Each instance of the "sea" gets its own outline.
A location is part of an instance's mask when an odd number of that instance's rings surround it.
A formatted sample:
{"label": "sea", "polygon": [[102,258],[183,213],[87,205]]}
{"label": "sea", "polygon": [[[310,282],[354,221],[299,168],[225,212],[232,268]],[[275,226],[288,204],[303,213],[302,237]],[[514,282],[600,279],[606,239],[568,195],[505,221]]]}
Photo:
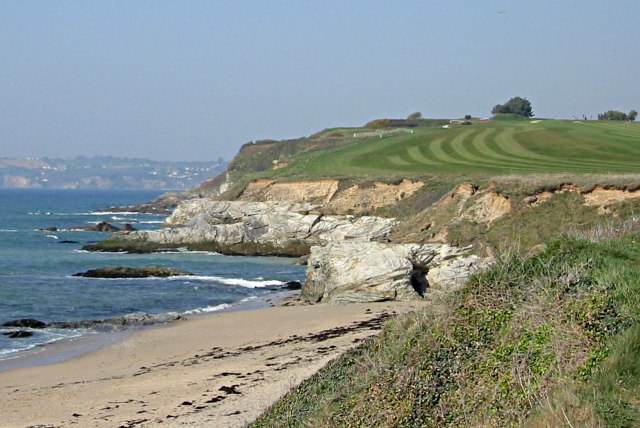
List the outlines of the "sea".
{"label": "sea", "polygon": [[[91,350],[85,343],[104,344],[130,331],[178,318],[187,318],[222,311],[269,305],[272,300],[281,298],[286,281],[304,281],[305,269],[289,258],[225,256],[217,253],[181,251],[145,254],[109,253],[82,251],[83,246],[106,238],[109,233],[78,230],[85,226],[105,221],[118,227],[128,223],[140,230],[160,228],[165,216],[127,212],[112,212],[108,208],[127,206],[149,201],[163,192],[144,190],[78,190],[0,189],[0,325],[18,319],[35,319],[51,325],[46,328],[0,327],[0,370],[27,365],[26,361],[53,362],[54,350],[64,349],[59,358],[70,357],[72,348]],[[125,279],[103,279],[75,277],[75,273],[111,265],[136,266],[158,265],[189,271],[194,275],[165,278]],[[56,227],[56,232],[42,229]]]}

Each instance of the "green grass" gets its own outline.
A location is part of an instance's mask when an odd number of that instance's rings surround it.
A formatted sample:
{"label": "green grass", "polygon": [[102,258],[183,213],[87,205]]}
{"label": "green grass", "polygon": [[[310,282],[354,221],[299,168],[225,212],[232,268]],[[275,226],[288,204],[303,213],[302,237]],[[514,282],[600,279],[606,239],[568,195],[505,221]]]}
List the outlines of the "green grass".
{"label": "green grass", "polygon": [[[505,174],[573,173],[581,174],[630,173],[640,173],[640,124],[585,121],[578,122],[563,120],[527,120],[520,119],[479,122],[470,126],[415,128],[413,134],[384,138],[357,139],[339,146],[291,156],[291,166],[266,174],[284,178],[293,177],[359,176],[368,177],[434,175],[471,176]],[[345,136],[349,136],[345,129],[341,129]]]}
{"label": "green grass", "polygon": [[333,361],[278,402],[251,427],[294,427],[317,426],[355,427],[401,427],[586,426],[640,427],[640,261],[640,233],[634,232],[598,242],[566,237],[552,239],[543,253],[528,257],[515,252],[503,256],[489,270],[472,278],[466,286],[432,307],[398,318],[386,325],[381,335]]}

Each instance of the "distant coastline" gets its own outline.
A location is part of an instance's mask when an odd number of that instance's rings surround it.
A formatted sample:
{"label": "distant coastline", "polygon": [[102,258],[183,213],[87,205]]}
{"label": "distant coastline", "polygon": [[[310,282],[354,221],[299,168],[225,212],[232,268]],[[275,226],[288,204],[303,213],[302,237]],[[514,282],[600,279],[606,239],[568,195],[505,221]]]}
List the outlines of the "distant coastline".
{"label": "distant coastline", "polygon": [[216,160],[196,162],[170,161],[156,161],[147,159],[116,157],[94,157],[90,158],[81,156],[71,159],[29,158],[0,158],[0,188],[77,189],[161,189],[184,190],[192,188],[206,179],[217,175],[224,170],[227,162],[221,158]]}

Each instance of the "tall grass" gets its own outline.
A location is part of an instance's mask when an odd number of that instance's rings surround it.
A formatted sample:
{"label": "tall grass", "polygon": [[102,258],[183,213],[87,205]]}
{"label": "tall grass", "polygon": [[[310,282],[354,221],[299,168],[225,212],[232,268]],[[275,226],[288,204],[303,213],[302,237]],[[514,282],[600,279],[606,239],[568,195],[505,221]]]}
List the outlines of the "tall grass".
{"label": "tall grass", "polygon": [[252,426],[438,427],[551,426],[640,426],[640,288],[637,283],[640,276],[640,234],[635,232],[598,242],[567,236],[548,241],[546,250],[535,256],[525,256],[516,251],[505,254],[488,270],[473,277],[465,287],[428,308],[396,319],[385,327],[380,336],[332,362],[324,369],[290,393]]}

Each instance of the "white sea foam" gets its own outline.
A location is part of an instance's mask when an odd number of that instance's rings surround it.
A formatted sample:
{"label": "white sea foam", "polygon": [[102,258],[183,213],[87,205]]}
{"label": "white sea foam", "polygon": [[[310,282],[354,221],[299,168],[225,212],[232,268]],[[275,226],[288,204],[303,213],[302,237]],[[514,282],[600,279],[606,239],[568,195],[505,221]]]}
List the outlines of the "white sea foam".
{"label": "white sea foam", "polygon": [[18,230],[10,229],[0,229],[0,232],[7,233],[13,233],[18,232]]}
{"label": "white sea foam", "polygon": [[286,283],[278,280],[249,279],[237,278],[228,278],[217,276],[185,275],[184,276],[173,276],[165,278],[155,278],[158,279],[183,280],[192,281],[203,281],[214,282],[229,285],[240,286],[248,288],[260,288],[272,286],[281,286]]}
{"label": "white sea foam", "polygon": [[139,221],[136,218],[120,217],[113,215],[115,216],[111,216],[110,218],[115,221],[122,221],[135,222]]}
{"label": "white sea foam", "polygon": [[213,276],[205,278],[209,278],[214,281],[224,284],[229,285],[235,285],[244,287],[249,288],[259,288],[271,286],[278,286],[286,284],[282,281],[274,280],[255,280],[257,279],[250,280],[239,278],[228,278]]}
{"label": "white sea foam", "polygon": [[116,211],[93,211],[95,212],[85,213],[83,214],[88,215],[113,215],[117,214],[122,215],[138,215],[141,213],[135,212],[130,212],[122,211],[124,212]]}
{"label": "white sea foam", "polygon": [[46,235],[47,238],[56,239],[56,240],[59,239],[58,236],[54,235]]}
{"label": "white sea foam", "polygon": [[256,300],[257,296],[248,296],[233,304],[226,303],[207,307],[190,310],[183,312],[184,315],[200,314],[207,313],[215,312],[227,309],[252,300]]}
{"label": "white sea foam", "polygon": [[[39,330],[24,328],[20,330],[30,331],[34,333],[34,336],[14,342],[15,346],[10,348],[0,349],[0,360],[12,358],[14,354],[18,355],[18,354],[36,347],[62,340],[76,338],[89,333],[87,330],[71,329],[49,329]],[[0,331],[10,331],[13,329],[0,329]]]}
{"label": "white sea foam", "polygon": [[186,248],[181,247],[171,251],[167,251],[166,253],[171,254],[171,253],[190,254],[202,254],[213,255],[217,256],[221,255],[220,253],[213,251],[212,251],[190,250]]}
{"label": "white sea foam", "polygon": [[186,311],[182,314],[187,315],[209,313],[223,310],[232,307],[232,305],[231,304],[223,303],[225,304],[221,304],[214,306],[212,306],[201,308]]}

